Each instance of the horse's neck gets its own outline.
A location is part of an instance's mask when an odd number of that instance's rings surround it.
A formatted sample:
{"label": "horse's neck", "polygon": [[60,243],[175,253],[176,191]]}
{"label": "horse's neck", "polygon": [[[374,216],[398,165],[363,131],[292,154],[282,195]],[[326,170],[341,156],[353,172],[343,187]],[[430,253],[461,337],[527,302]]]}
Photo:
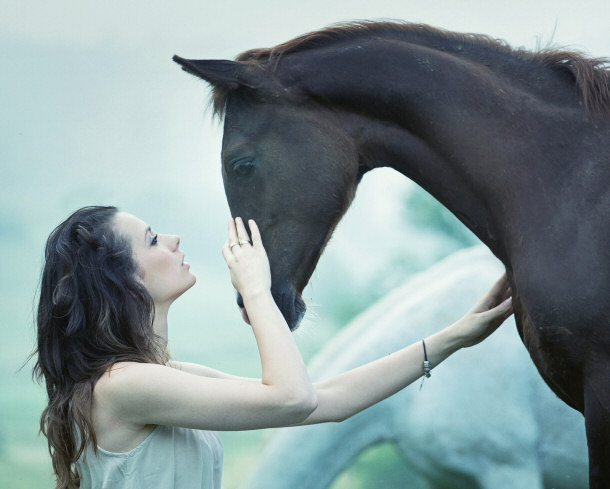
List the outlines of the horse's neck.
{"label": "horse's neck", "polygon": [[[556,117],[571,135],[577,130],[571,119],[573,112],[579,109],[573,85],[569,91],[565,79],[523,82],[521,70],[513,81],[505,71],[494,72],[487,65],[423,46],[389,41],[379,41],[371,44],[364,43],[317,58],[315,66],[308,66],[303,84],[310,94],[344,118],[341,122],[360,149],[361,164],[365,167],[389,166],[409,177],[434,196],[461,220],[506,263],[504,218],[511,219],[511,204],[522,193],[537,191],[532,182],[543,181],[545,169],[538,146],[543,129],[540,119]],[[566,106],[549,109],[550,99],[562,99],[556,93],[541,100],[535,92],[528,92],[528,85],[541,86],[560,92],[566,90]],[[552,136],[544,132],[547,144]]]}
{"label": "horse's neck", "polygon": [[[363,166],[370,168],[381,167],[390,167],[412,180],[433,196],[460,219],[464,224],[502,260],[506,262],[507,258],[503,236],[503,228],[497,225],[498,217],[502,212],[502,201],[511,195],[510,184],[502,186],[501,176],[504,172],[493,168],[493,163],[484,171],[472,160],[446,159],[425,141],[402,129],[368,121],[366,129],[358,130],[361,154],[365,155]],[[491,194],[497,197],[490,198]]]}

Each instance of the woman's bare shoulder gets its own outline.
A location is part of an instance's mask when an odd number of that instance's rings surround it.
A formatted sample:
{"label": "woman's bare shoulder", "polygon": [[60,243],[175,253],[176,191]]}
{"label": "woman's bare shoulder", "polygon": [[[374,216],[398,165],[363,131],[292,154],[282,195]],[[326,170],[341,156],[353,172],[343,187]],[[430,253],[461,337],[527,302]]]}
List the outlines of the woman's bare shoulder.
{"label": "woman's bare shoulder", "polygon": [[126,375],[133,375],[142,370],[141,366],[151,364],[143,364],[135,362],[119,362],[110,367],[98,380],[94,386],[92,404],[92,420],[97,439],[98,447],[111,452],[125,452],[134,448],[149,435],[154,428],[154,425],[139,423],[125,420],[121,417],[116,408],[113,400],[121,386]]}
{"label": "woman's bare shoulder", "polygon": [[175,370],[168,366],[153,363],[131,362],[117,362],[104,372],[97,381],[94,387],[94,394],[110,394],[118,389],[122,389],[129,386],[133,382],[139,379],[153,378],[160,373],[166,370]]}

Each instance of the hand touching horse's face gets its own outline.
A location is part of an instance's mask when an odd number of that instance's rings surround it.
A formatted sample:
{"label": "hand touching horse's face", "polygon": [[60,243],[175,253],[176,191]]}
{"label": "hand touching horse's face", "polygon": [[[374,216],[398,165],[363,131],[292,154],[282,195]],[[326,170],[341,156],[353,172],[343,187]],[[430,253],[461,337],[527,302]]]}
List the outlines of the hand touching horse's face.
{"label": "hand touching horse's face", "polygon": [[[338,127],[320,116],[320,111],[309,111],[304,107],[246,101],[237,92],[227,101],[222,152],[222,173],[227,197],[232,215],[255,220],[259,226],[271,266],[273,295],[290,328],[296,329],[306,309],[301,295],[334,228],[353,198],[359,178],[355,149]],[[242,299],[238,296],[238,304],[243,307]]]}

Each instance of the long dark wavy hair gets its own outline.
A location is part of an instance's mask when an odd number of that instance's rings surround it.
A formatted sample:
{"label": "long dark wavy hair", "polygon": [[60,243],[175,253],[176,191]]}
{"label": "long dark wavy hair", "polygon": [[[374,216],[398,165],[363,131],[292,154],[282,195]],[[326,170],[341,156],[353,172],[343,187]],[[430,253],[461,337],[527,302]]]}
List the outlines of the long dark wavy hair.
{"label": "long dark wavy hair", "polygon": [[113,229],[114,217],[118,211],[117,207],[93,206],[77,210],[51,233],[46,243],[44,268],[42,273],[37,318],[37,347],[33,355],[38,356],[32,373],[39,382],[44,381],[48,395],[48,404],[41,415],[40,430],[46,436],[56,478],[56,489],[77,489],[80,483],[75,464],[89,443],[97,452],[97,441],[91,418],[92,393],[96,382],[114,363],[124,361],[165,364],[169,359],[166,347],[153,330],[154,306],[151,296],[138,279],[137,265],[133,257],[130,240]]}

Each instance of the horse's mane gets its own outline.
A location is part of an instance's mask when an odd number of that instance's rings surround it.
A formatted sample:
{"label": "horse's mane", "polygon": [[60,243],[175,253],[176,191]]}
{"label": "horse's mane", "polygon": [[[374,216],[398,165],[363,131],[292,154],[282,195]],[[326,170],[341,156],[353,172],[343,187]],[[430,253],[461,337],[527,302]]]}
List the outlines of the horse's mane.
{"label": "horse's mane", "polygon": [[[591,113],[610,113],[610,75],[609,60],[605,58],[589,58],[580,52],[551,49],[532,51],[511,48],[506,42],[483,34],[457,33],[425,25],[402,22],[387,22],[360,21],[335,24],[323,29],[305,34],[271,48],[252,49],[237,55],[236,61],[265,64],[275,69],[282,57],[286,55],[329,46],[337,43],[374,36],[407,38],[413,42],[427,42],[454,43],[498,53],[514,56],[518,59],[549,67],[555,70],[571,73],[581,93],[585,110]],[[213,93],[213,105],[214,113],[222,117],[230,90],[222,86],[215,86]]]}

